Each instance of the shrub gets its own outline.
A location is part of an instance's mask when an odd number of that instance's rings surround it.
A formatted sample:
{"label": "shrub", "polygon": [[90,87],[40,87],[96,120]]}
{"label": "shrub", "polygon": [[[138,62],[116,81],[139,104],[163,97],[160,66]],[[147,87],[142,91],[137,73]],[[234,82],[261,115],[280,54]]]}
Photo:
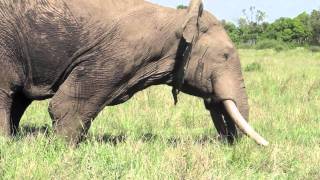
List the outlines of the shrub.
{"label": "shrub", "polygon": [[274,49],[275,51],[279,52],[285,50],[287,50],[289,48],[288,45],[284,44],[279,44],[275,46]]}
{"label": "shrub", "polygon": [[182,5],[183,4],[179,5],[178,4],[177,9],[188,9],[188,6]]}
{"label": "shrub", "polygon": [[281,41],[273,40],[262,40],[260,41],[256,44],[255,49],[261,50],[262,49],[273,49],[277,51],[280,51],[285,50],[289,48],[288,44],[285,43]]}
{"label": "shrub", "polygon": [[242,49],[252,49],[253,47],[253,46],[247,43],[239,43],[241,44],[237,44],[237,48]]}
{"label": "shrub", "polygon": [[309,49],[311,52],[320,52],[320,46],[310,46]]}
{"label": "shrub", "polygon": [[245,67],[245,71],[248,72],[255,72],[256,71],[257,72],[262,71],[262,67],[260,63],[254,62],[250,64],[249,64]]}

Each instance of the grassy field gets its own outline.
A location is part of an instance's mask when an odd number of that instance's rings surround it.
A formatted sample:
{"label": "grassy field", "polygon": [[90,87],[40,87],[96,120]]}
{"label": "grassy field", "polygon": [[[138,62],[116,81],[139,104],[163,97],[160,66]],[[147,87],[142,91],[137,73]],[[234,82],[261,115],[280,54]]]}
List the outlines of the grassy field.
{"label": "grassy field", "polygon": [[309,179],[320,180],[320,53],[315,53],[302,49],[278,52],[271,50],[240,50],[251,109],[250,122],[257,130],[270,141],[271,145],[266,148],[259,147],[251,140],[245,137],[233,147],[218,141],[209,114],[205,109],[201,100],[185,95],[179,95],[180,103],[175,107],[173,103],[170,88],[161,86],[148,89],[140,93],[127,103],[114,107],[105,109],[94,122],[87,141],[80,144],[79,148],[71,148],[61,141],[45,133],[47,128],[51,129],[51,123],[47,110],[48,101],[34,103],[23,117],[22,128],[22,135],[13,140],[1,138],[0,143],[0,179],[175,179]]}

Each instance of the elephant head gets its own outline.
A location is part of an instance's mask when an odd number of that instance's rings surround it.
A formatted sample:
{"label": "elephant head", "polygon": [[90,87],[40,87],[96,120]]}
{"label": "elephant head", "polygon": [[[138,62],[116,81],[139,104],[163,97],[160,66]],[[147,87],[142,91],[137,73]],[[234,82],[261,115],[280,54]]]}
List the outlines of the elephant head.
{"label": "elephant head", "polygon": [[239,57],[234,45],[228,36],[223,27],[216,18],[209,13],[203,10],[203,5],[201,0],[192,0],[186,12],[184,23],[177,33],[181,40],[178,51],[176,60],[177,62],[173,84],[174,89],[173,92],[175,96],[180,91],[203,98],[205,102],[205,106],[210,112],[217,130],[220,135],[227,138],[232,143],[235,138],[239,137],[238,129],[261,145],[267,146],[268,142],[262,137],[248,124],[249,112],[248,100],[243,79]]}

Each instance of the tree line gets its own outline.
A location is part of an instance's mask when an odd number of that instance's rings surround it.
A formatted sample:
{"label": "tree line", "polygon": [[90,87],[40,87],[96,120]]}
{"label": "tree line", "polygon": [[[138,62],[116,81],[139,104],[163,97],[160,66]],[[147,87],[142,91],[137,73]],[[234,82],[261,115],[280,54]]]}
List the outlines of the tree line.
{"label": "tree line", "polygon": [[[293,18],[282,17],[278,19],[271,23],[265,21],[266,17],[266,13],[260,10],[258,10],[253,6],[247,10],[243,10],[243,17],[239,18],[237,24],[223,20],[222,22],[231,39],[238,45],[243,45],[252,46],[264,41],[269,41],[271,40],[276,42],[294,45],[298,46],[309,45],[320,45],[320,9],[316,10],[316,9],[309,13],[304,12]],[[176,8],[181,9],[187,8],[186,6],[180,5]]]}
{"label": "tree line", "polygon": [[244,17],[240,18],[238,21],[238,25],[235,25],[234,23],[223,20],[222,22],[225,28],[229,34],[232,40],[237,44],[246,44],[253,45],[259,42],[267,39],[270,40],[275,40],[281,42],[289,43],[297,45],[320,45],[320,10],[314,10],[309,14],[305,12],[300,14],[294,18],[288,18],[282,17],[278,19],[271,23],[265,22],[266,13],[255,9],[255,7],[250,7],[249,11],[243,10]]}

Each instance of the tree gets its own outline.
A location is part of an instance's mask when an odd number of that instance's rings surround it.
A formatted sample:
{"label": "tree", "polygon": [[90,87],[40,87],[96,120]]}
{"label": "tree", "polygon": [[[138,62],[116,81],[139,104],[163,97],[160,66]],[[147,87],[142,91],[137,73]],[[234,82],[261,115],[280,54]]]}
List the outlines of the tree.
{"label": "tree", "polygon": [[310,19],[310,15],[308,13],[304,12],[300,14],[295,18],[293,19],[299,22],[299,23],[303,25],[303,29],[304,29],[305,36],[300,38],[300,42],[299,43],[301,44],[310,43],[310,42],[312,39],[312,29]]}
{"label": "tree", "polygon": [[264,22],[266,17],[266,13],[260,10],[257,10],[256,7],[252,6],[249,9],[249,14],[248,14],[246,9],[243,9],[242,12],[244,16],[243,18],[242,16],[242,22],[244,19],[246,23],[249,24],[257,24],[259,25]]}
{"label": "tree", "polygon": [[238,21],[238,26],[230,22],[223,20],[222,23],[224,27],[228,33],[231,39],[237,44],[244,43],[250,45],[255,45],[259,41],[268,39],[280,41],[288,43],[293,43],[297,45],[311,44],[320,45],[320,10],[313,10],[311,14],[304,12],[300,14],[294,18],[280,18],[272,23],[265,23],[266,13],[260,10],[258,10],[252,5],[248,10],[244,9],[243,11],[243,15]]}
{"label": "tree", "polygon": [[228,22],[224,20],[221,21],[225,29],[229,35],[232,41],[237,44],[240,42],[239,30],[236,25],[231,22]]}
{"label": "tree", "polygon": [[312,32],[312,43],[318,44],[319,46],[320,42],[320,9],[318,10],[313,10],[310,16],[310,21]]}
{"label": "tree", "polygon": [[269,26],[266,33],[268,35],[265,37],[272,39],[278,40],[286,42],[292,42],[301,44],[306,41],[307,38],[310,37],[311,32],[307,30],[304,26],[302,22],[301,23],[298,19],[284,18],[280,18],[273,23]]}
{"label": "tree", "polygon": [[177,9],[187,9],[189,7],[181,4],[177,6]]}
{"label": "tree", "polygon": [[249,9],[249,13],[245,8],[242,12],[243,12],[243,17],[240,18],[238,22],[239,26],[239,33],[241,37],[242,42],[245,43],[252,45],[256,43],[264,31],[266,27],[268,24],[263,22],[264,21],[266,17],[266,13],[260,10],[255,10],[257,9],[253,6],[252,5]]}
{"label": "tree", "polygon": [[256,13],[256,18],[255,16],[256,20],[256,23],[260,25],[261,25],[261,22],[262,24],[265,20],[267,16],[266,17],[266,13],[260,10],[257,10]]}

